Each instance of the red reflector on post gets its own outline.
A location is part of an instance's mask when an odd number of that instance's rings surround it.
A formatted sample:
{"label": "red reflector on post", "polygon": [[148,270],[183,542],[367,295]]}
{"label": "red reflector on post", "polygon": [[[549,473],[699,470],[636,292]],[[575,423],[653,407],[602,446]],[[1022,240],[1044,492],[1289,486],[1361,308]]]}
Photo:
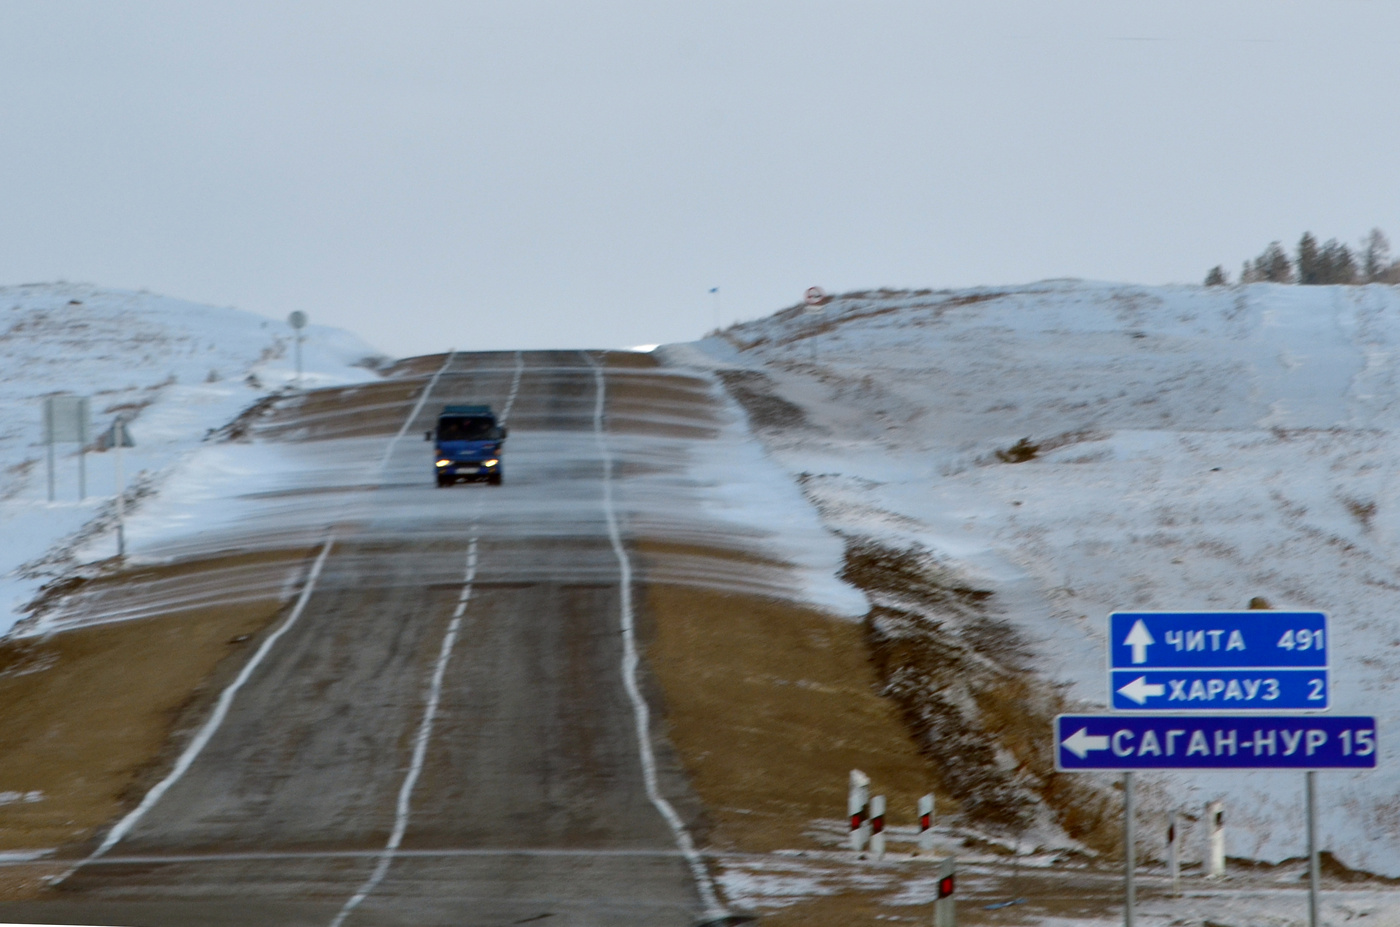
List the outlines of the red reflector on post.
{"label": "red reflector on post", "polygon": [[945,898],[953,895],[955,887],[955,877],[951,875],[941,878],[938,884],[938,898]]}
{"label": "red reflector on post", "polygon": [[928,830],[931,826],[931,814],[924,814],[920,816],[919,825],[921,830]]}

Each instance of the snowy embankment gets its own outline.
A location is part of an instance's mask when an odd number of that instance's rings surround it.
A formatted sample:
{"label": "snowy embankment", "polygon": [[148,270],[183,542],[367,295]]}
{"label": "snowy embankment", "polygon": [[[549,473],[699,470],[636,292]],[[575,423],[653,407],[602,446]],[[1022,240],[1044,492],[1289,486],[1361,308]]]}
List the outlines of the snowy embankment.
{"label": "snowy embankment", "polygon": [[[129,495],[145,495],[176,475],[193,478],[191,459],[210,430],[222,426],[260,398],[291,386],[295,376],[292,330],[284,323],[235,309],[206,306],[149,294],[105,290],[83,285],[49,284],[0,288],[0,488],[0,635],[8,632],[41,585],[73,566],[73,548],[81,543],[83,559],[111,557],[117,546],[109,522],[115,487],[114,453],[86,453],[86,498],[80,499],[78,444],[56,445],[55,500],[49,503],[42,412],[43,397],[63,392],[90,397],[91,431],[94,438],[120,413],[128,420],[136,446],[123,452]],[[373,366],[381,356],[351,333],[310,325],[303,344],[304,385],[325,386],[377,379]]]}
{"label": "snowy embankment", "polygon": [[[848,540],[913,552],[969,589],[990,591],[996,618],[1013,624],[1031,651],[1033,672],[1046,683],[1064,683],[1066,703],[1089,709],[1106,706],[1105,644],[1108,613],[1128,609],[1242,609],[1258,596],[1275,608],[1324,609],[1332,618],[1333,712],[1378,715],[1381,745],[1378,770],[1321,774],[1320,842],[1348,866],[1400,876],[1400,701],[1390,686],[1400,667],[1400,624],[1393,612],[1400,581],[1400,509],[1394,489],[1400,434],[1400,293],[1392,287],[1148,287],[1054,281],[1025,286],[944,292],[850,294],[811,311],[798,306],[697,343],[662,349],[671,362],[716,368],[734,390],[751,392],[750,415],[770,454],[800,481],[828,526]],[[1231,855],[1274,861],[1302,854],[1302,774],[1256,773],[1146,775],[1145,849],[1156,855],[1169,808],[1199,813],[1207,800],[1225,798]],[[1023,438],[1029,454],[1006,453]]]}

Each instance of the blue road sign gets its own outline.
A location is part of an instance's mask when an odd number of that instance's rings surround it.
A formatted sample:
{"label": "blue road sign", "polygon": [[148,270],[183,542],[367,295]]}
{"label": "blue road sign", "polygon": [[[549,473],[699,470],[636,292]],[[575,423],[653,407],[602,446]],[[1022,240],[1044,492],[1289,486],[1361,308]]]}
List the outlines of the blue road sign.
{"label": "blue road sign", "polygon": [[1110,615],[1110,669],[1271,668],[1320,668],[1328,666],[1325,613],[1254,610],[1238,612],[1120,612]]}
{"label": "blue road sign", "polygon": [[1327,669],[1267,669],[1151,670],[1134,669],[1110,671],[1110,704],[1113,709],[1135,711],[1205,712],[1221,713],[1239,711],[1324,711],[1330,707]]}
{"label": "blue road sign", "polygon": [[1377,759],[1377,731],[1374,717],[1347,716],[1095,715],[1062,715],[1055,718],[1056,766],[1063,771],[1174,769],[1189,770],[1375,768]]}

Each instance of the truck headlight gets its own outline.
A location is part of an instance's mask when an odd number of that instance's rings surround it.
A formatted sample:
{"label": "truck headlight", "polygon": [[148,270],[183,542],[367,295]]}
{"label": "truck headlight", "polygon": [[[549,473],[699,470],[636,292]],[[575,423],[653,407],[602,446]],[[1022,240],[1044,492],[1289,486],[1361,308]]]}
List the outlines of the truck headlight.
{"label": "truck headlight", "polygon": [[449,459],[441,459],[437,460],[435,465],[440,468],[448,466],[453,462]]}
{"label": "truck headlight", "polygon": [[499,463],[499,459],[488,459],[483,462],[483,465],[487,467],[496,467]]}

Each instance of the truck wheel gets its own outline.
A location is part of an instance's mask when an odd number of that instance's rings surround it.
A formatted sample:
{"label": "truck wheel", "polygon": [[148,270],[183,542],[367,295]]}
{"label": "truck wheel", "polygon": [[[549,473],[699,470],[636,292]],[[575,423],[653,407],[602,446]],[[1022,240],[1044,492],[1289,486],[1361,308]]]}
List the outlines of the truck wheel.
{"label": "truck wheel", "polygon": [[450,485],[449,480],[441,474],[437,474],[437,486],[440,488],[444,488]]}
{"label": "truck wheel", "polygon": [[502,484],[502,473],[498,471],[489,475],[488,480],[489,485],[493,485],[498,486]]}

